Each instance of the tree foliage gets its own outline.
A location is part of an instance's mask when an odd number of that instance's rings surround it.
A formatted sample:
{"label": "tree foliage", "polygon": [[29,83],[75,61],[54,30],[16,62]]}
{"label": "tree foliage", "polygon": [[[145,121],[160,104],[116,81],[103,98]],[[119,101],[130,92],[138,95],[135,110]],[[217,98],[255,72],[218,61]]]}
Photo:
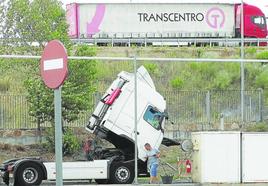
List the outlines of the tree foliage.
{"label": "tree foliage", "polygon": [[259,59],[265,59],[263,60],[268,59],[268,51],[263,51],[259,53],[257,53],[256,58]]}
{"label": "tree foliage", "polygon": [[[95,89],[94,83],[96,71],[96,61],[92,60],[70,60],[68,65],[69,71],[69,75],[67,79],[62,87],[62,117],[64,121],[69,122],[76,120],[81,112],[88,110],[92,106],[89,101],[91,96]],[[54,117],[53,91],[49,89],[45,86],[38,73],[29,77],[25,84],[28,94],[27,98],[30,105],[30,115],[34,117],[39,124],[46,122],[44,121],[52,122]],[[95,49],[86,45],[81,45],[76,48],[74,53],[78,56],[94,56],[96,53]]]}
{"label": "tree foliage", "polygon": [[[60,40],[67,49],[71,49],[70,40],[67,33],[68,26],[66,22],[65,12],[60,1],[56,0],[3,0],[0,4],[1,15],[0,18],[1,25],[0,30],[4,39],[0,49],[6,53],[32,54],[36,55],[41,53],[46,43],[51,40],[56,39]],[[64,120],[68,122],[75,121],[78,117],[79,113],[89,109],[90,106],[88,102],[90,98],[91,94],[94,90],[93,82],[95,78],[96,70],[96,61],[92,61],[78,60],[79,61],[69,60],[69,76],[62,89],[62,115]],[[28,101],[30,104],[30,115],[34,117],[39,125],[47,121],[52,122],[54,117],[53,93],[50,89],[46,88],[40,77],[39,66],[38,60],[34,60],[30,65],[31,69],[29,70],[27,79],[24,84],[28,93]],[[92,56],[96,54],[96,52],[94,48],[84,45],[80,45],[73,49],[73,54],[77,56]],[[1,87],[5,87],[3,84]]]}
{"label": "tree foliage", "polygon": [[54,39],[57,39],[64,43],[65,47],[70,48],[70,41],[68,37],[67,31],[68,27],[65,16],[65,12],[60,1],[56,0],[3,0],[0,6],[0,26],[1,24],[0,31],[4,39],[1,44],[6,48],[5,52],[13,53],[18,51],[20,48],[19,52],[23,52],[32,54],[36,54],[41,52],[47,42]]}

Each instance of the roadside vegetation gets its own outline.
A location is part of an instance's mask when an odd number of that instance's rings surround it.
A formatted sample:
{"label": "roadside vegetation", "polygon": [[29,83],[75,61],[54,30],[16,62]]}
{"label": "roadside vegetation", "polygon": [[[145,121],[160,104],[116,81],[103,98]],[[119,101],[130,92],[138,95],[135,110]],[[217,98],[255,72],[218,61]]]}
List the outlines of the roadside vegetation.
{"label": "roadside vegetation", "polygon": [[[66,20],[65,12],[60,1],[54,0],[43,1],[39,0],[5,0],[0,2],[0,31],[4,39],[0,40],[0,54],[41,55],[44,48],[47,42],[54,39],[60,40],[64,45],[67,50],[69,55],[84,56],[94,56],[96,53],[94,48],[83,45],[72,48],[71,42],[67,33],[68,27]],[[23,94],[27,95],[27,101],[30,105],[28,113],[35,121],[39,130],[44,122],[50,122],[52,128],[46,129],[47,139],[48,145],[46,145],[48,150],[53,151],[55,135],[53,131],[54,127],[54,116],[53,91],[47,88],[41,80],[39,66],[39,60],[29,59],[0,59],[0,68],[1,74],[0,89],[2,94]],[[75,61],[69,60],[69,77],[62,88],[62,113],[63,121],[70,122],[78,119],[79,114],[90,109],[92,105],[88,104],[87,100],[91,99],[91,95],[95,91],[95,87],[94,83],[96,71],[96,60],[87,61],[83,60]],[[63,128],[64,138],[64,154],[73,154],[79,147],[79,142],[69,129]]]}

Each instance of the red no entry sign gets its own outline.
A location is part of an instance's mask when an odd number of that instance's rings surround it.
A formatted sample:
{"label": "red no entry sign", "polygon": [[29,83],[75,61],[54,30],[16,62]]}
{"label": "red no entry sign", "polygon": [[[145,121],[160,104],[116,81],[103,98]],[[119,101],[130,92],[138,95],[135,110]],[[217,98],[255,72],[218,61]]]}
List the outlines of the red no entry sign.
{"label": "red no entry sign", "polygon": [[66,50],[62,43],[60,41],[56,40],[51,40],[46,46],[43,52],[42,57],[40,63],[41,75],[43,80],[46,85],[47,86],[52,89],[56,89],[61,86],[66,78],[68,73],[67,62],[67,55]]}

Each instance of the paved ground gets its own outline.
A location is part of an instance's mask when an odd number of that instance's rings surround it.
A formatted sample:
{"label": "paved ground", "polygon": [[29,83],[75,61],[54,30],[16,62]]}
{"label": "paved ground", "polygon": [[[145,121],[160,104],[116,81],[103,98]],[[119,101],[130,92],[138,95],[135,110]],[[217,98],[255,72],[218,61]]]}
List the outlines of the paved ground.
{"label": "paved ground", "polygon": [[[165,186],[268,186],[268,183],[261,183],[243,184],[228,184],[224,183],[218,184],[209,184],[191,183],[176,183],[172,184],[154,184],[154,186],[164,185]],[[89,184],[88,182],[84,182],[76,183],[75,184],[70,182],[65,182],[64,185],[73,186],[88,186],[95,185],[97,184],[93,183]],[[42,186],[50,186],[55,185],[55,182],[46,182],[48,183],[43,183]],[[141,186],[152,186],[152,184],[138,184]],[[117,185],[113,184],[116,186],[123,186],[121,185]],[[130,185],[128,186],[132,186],[134,185]],[[101,185],[104,186],[106,185]],[[99,184],[98,186],[100,186]]]}
{"label": "paved ground", "polygon": [[[200,186],[200,184],[188,183],[182,183],[178,184],[155,184],[155,186],[163,185],[167,186],[171,185],[170,186],[172,185],[173,186],[177,185],[175,186]],[[64,185],[73,186],[89,186],[96,185],[95,183],[90,184],[86,183],[75,183],[77,184],[71,183],[64,183]],[[42,186],[52,186],[53,184],[53,186],[56,184],[54,183],[43,183]],[[152,184],[144,184],[140,185],[139,183],[139,186],[152,186]],[[123,185],[119,185],[113,184],[113,186],[121,186]],[[108,186],[106,185],[97,185],[99,186]],[[134,185],[127,185],[130,186],[136,186]],[[126,186],[125,184],[124,186]]]}
{"label": "paved ground", "polygon": [[[222,183],[214,184],[216,183],[209,184],[191,183],[181,183],[177,181],[176,183],[170,184],[137,184],[140,186],[157,186],[161,185],[168,186],[268,186],[268,183],[262,183],[238,184],[230,184]],[[92,182],[91,184],[89,181],[80,181],[78,182],[64,182],[64,186],[88,186],[97,185],[96,183]],[[56,185],[54,181],[44,181],[41,186],[54,186]],[[0,186],[6,186],[2,183],[0,183]],[[123,185],[119,185],[113,184],[113,186],[121,186]],[[99,186],[110,186],[108,185],[98,185]],[[131,185],[127,185],[130,186],[135,186],[135,184]]]}
{"label": "paved ground", "polygon": [[[141,186],[157,186],[161,185],[168,186],[268,186],[268,183],[261,183],[243,184],[227,184],[223,183],[219,184],[208,184],[190,183],[178,183],[174,184],[153,184],[155,185],[147,184],[138,184]],[[64,186],[89,186],[96,185],[95,183],[91,183],[91,184],[83,182],[78,183],[70,182],[64,182]],[[54,186],[56,185],[55,182],[46,182],[41,185],[42,186]],[[106,185],[97,185],[100,186],[108,186]],[[3,186],[5,185],[0,183],[1,186]],[[113,185],[116,186],[123,186],[121,185]],[[132,185],[127,185],[130,186],[134,186]]]}

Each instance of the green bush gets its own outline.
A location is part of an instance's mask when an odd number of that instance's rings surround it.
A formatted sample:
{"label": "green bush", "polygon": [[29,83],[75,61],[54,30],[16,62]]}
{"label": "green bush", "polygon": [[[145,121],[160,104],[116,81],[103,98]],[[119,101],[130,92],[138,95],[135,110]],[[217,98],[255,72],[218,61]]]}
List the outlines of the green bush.
{"label": "green bush", "polygon": [[66,128],[68,129],[65,129],[63,137],[63,155],[70,155],[75,153],[79,150],[80,146],[81,146],[77,137],[75,136],[70,128]]}
{"label": "green bush", "polygon": [[0,79],[0,92],[5,92],[9,90],[10,88],[10,80],[6,78],[2,79]]}
{"label": "green bush", "polygon": [[257,59],[268,59],[268,51],[265,51],[258,53],[256,56]]}
{"label": "green bush", "polygon": [[201,58],[204,54],[204,49],[200,47],[198,48],[197,48],[196,52],[196,56],[197,58]]}
{"label": "green bush", "polygon": [[226,89],[230,86],[231,80],[231,78],[229,74],[227,73],[229,72],[224,71],[220,71],[222,72],[219,72],[214,80],[214,88],[219,89],[221,90]]}
{"label": "green bush", "polygon": [[171,85],[173,88],[180,89],[183,87],[184,81],[179,77],[174,78],[176,79],[171,80]]}
{"label": "green bush", "polygon": [[256,78],[256,84],[258,88],[266,88],[268,84],[268,70],[267,67],[264,71],[260,72]]}
{"label": "green bush", "polygon": [[[70,128],[65,128],[63,132],[63,155],[71,155],[77,152],[79,149],[81,145],[77,137],[75,136]],[[45,131],[45,136],[46,142],[44,146],[49,152],[55,152],[55,132],[54,128],[50,127],[52,128],[47,128]]]}
{"label": "green bush", "polygon": [[143,64],[144,66],[150,74],[152,74],[157,75],[159,72],[158,65],[155,63],[145,63]]}
{"label": "green bush", "polygon": [[267,132],[268,130],[268,124],[266,123],[258,123],[254,125],[250,125],[250,126],[246,128],[246,131],[251,132]]}
{"label": "green bush", "polygon": [[260,64],[253,63],[249,63],[245,65],[245,70],[247,78],[246,84],[247,82],[248,86],[256,88],[260,88],[257,86],[256,85],[256,77],[258,77],[261,73],[263,70],[262,65]]}
{"label": "green bush", "polygon": [[249,47],[245,49],[245,54],[249,56],[254,56],[257,52],[257,48],[253,47]]}
{"label": "green bush", "polygon": [[45,132],[45,138],[46,142],[44,144],[44,148],[46,148],[48,152],[53,152],[51,153],[55,152],[55,130],[52,126],[51,128],[46,128],[44,134]]}

